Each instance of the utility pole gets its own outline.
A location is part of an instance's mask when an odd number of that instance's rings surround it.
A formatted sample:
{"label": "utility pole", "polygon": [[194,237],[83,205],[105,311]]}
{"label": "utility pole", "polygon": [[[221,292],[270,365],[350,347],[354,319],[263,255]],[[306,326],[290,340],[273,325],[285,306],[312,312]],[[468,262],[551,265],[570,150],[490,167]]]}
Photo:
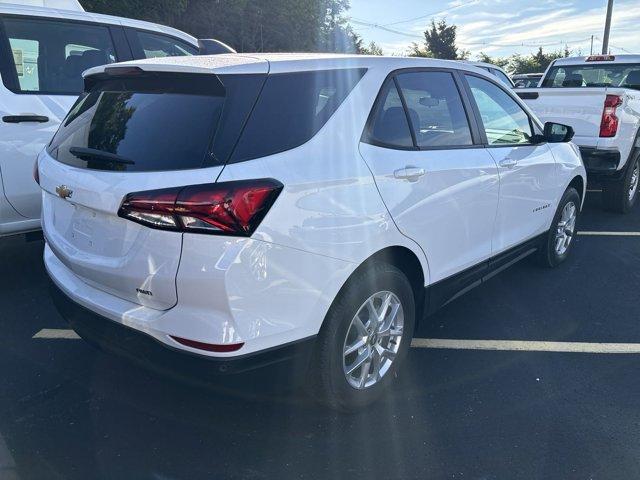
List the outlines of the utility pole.
{"label": "utility pole", "polygon": [[608,54],[609,46],[609,37],[610,33],[611,21],[613,6],[613,0],[608,0],[605,25],[603,40],[602,49],[602,54],[604,55]]}

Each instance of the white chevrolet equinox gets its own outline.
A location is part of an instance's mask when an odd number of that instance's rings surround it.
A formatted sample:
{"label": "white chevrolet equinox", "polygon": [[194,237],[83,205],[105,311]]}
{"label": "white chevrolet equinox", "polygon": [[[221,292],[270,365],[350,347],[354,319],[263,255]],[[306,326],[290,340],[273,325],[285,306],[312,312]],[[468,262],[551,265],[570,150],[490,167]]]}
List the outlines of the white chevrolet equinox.
{"label": "white chevrolet equinox", "polygon": [[569,126],[540,123],[510,90],[487,72],[464,63],[421,59],[305,54],[226,55],[142,60],[93,68],[84,73],[85,90],[38,161],[36,173],[43,192],[44,257],[57,307],[79,335],[100,346],[168,371],[194,362],[206,373],[238,372],[264,365],[288,365],[304,371],[316,398],[336,408],[352,408],[373,401],[391,381],[409,349],[415,324],[428,313],[531,253],[544,265],[556,266],[568,256],[585,192],[585,172]]}

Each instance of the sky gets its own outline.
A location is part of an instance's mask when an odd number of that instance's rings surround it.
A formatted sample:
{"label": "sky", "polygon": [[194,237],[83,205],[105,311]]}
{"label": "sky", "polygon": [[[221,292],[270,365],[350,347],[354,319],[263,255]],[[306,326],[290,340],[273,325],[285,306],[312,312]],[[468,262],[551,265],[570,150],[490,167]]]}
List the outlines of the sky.
{"label": "sky", "polygon": [[[471,58],[475,59],[480,51],[493,56],[507,56],[517,53],[525,55],[536,51],[540,45],[546,50],[563,50],[565,43],[577,55],[588,55],[590,51],[591,35],[594,35],[594,53],[600,53],[603,34],[607,0],[441,0],[351,0],[350,21],[355,31],[363,37],[366,43],[374,41],[382,48],[385,54],[404,54],[412,42],[424,40],[423,33],[431,18],[439,19],[444,18],[450,23],[457,25],[457,46],[471,51]],[[613,16],[610,40],[610,49],[613,54],[640,53],[640,0],[614,0]]]}

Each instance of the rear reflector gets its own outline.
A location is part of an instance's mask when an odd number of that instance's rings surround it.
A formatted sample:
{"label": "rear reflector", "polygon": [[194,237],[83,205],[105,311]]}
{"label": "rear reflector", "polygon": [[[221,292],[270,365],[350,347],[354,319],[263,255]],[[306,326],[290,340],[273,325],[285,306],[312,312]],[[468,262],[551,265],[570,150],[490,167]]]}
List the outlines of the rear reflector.
{"label": "rear reflector", "polygon": [[130,193],[125,198],[118,212],[119,216],[152,228],[184,232],[204,233],[220,235],[249,236],[253,233],[276,199],[283,187],[281,183],[273,179],[258,179],[215,183]]}
{"label": "rear reflector", "polygon": [[616,108],[622,104],[622,98],[617,95],[606,95],[602,116],[599,136],[602,138],[614,137],[617,132],[619,121],[616,115]]}
{"label": "rear reflector", "polygon": [[217,353],[233,352],[239,350],[245,343],[225,344],[211,344],[197,341],[174,336],[170,335],[172,339],[181,344],[192,348],[210,352],[219,352]]}

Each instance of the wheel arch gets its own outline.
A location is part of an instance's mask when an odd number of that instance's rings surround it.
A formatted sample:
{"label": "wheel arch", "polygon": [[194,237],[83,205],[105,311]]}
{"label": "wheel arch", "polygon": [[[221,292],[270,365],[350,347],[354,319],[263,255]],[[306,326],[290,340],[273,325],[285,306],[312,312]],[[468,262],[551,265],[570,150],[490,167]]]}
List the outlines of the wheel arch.
{"label": "wheel arch", "polygon": [[[417,326],[424,315],[425,311],[427,296],[427,290],[425,286],[428,275],[425,271],[426,266],[415,252],[406,246],[396,245],[383,248],[374,253],[364,260],[348,277],[333,300],[339,298],[351,279],[367,268],[376,263],[387,263],[396,267],[406,275],[411,285],[413,290],[416,309],[416,324]],[[329,310],[333,307],[333,302]]]}
{"label": "wheel arch", "polygon": [[586,183],[581,175],[576,175],[568,184],[567,189],[572,187],[576,189],[580,197],[581,205],[583,205],[586,194]]}

